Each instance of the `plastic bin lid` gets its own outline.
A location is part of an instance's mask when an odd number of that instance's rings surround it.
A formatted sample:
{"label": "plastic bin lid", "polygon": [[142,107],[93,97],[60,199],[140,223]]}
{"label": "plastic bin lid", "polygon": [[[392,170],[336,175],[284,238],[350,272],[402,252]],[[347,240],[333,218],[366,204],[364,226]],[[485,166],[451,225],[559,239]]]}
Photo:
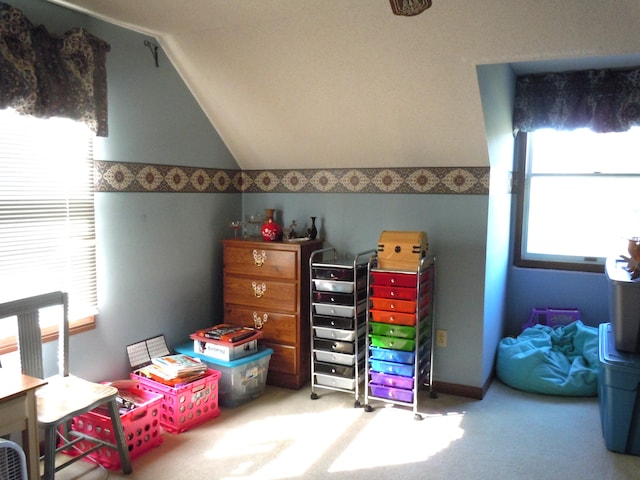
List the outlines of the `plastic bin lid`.
{"label": "plastic bin lid", "polygon": [[259,346],[257,353],[252,354],[232,361],[226,361],[209,357],[209,356],[194,352],[194,346],[193,342],[191,342],[175,347],[176,352],[192,356],[200,359],[209,364],[217,365],[231,368],[243,365],[247,363],[255,361],[274,353],[273,349],[267,347]]}
{"label": "plastic bin lid", "polygon": [[131,367],[134,371],[152,363],[152,359],[162,357],[170,354],[164,335],[160,335],[129,345],[126,347]]}
{"label": "plastic bin lid", "polygon": [[612,368],[622,369],[626,372],[631,372],[640,375],[640,354],[629,353],[625,352],[619,352],[615,347],[615,341],[611,323],[604,323],[599,325],[599,359],[601,364],[605,364]]}
{"label": "plastic bin lid", "polygon": [[636,279],[631,279],[631,275],[626,269],[628,262],[619,257],[611,257],[606,259],[605,269],[606,275],[609,281],[616,283],[631,284],[640,288],[640,278]]}

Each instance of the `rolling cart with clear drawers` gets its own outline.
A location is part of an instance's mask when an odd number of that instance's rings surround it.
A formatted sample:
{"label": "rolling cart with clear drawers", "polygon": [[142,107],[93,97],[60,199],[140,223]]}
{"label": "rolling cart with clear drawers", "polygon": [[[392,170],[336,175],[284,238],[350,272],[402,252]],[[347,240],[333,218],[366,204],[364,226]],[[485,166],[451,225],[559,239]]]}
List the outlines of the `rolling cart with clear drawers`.
{"label": "rolling cart with clear drawers", "polygon": [[360,407],[361,387],[364,383],[365,366],[366,322],[368,275],[368,263],[375,250],[359,253],[354,258],[340,261],[334,247],[314,251],[309,258],[311,310],[310,314],[311,332],[311,400],[319,399],[316,388],[346,392],[354,395],[354,407]]}
{"label": "rolling cart with clear drawers", "polygon": [[369,298],[366,319],[367,330],[366,341],[366,363],[365,411],[374,411],[369,400],[376,400],[412,408],[415,420],[422,420],[422,415],[418,411],[418,392],[423,388],[428,388],[431,397],[435,398],[436,394],[433,388],[433,343],[435,336],[435,324],[433,316],[433,302],[435,271],[435,259],[432,255],[421,259],[416,271],[377,269],[377,257],[372,257],[368,264],[368,285]]}

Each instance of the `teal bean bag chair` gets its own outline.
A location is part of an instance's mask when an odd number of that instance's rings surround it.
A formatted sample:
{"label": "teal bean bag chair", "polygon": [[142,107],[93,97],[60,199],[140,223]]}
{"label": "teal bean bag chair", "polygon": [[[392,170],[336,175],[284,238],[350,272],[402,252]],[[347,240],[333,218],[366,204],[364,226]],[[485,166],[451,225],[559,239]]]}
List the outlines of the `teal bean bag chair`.
{"label": "teal bean bag chair", "polygon": [[553,328],[545,325],[537,325],[526,329],[516,338],[509,337],[501,340],[498,347],[497,362],[497,375],[500,380],[511,387],[525,391],[545,394],[571,396],[596,396],[599,357],[598,348],[598,329],[583,324],[578,320],[567,325]]}

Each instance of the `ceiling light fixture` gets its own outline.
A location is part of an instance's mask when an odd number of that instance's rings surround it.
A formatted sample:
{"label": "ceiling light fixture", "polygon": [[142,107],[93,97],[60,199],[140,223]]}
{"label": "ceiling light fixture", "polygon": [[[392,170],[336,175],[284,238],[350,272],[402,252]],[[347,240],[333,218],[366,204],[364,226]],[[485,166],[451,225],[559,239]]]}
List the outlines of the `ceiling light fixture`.
{"label": "ceiling light fixture", "polygon": [[392,10],[395,15],[410,16],[414,16],[419,14],[429,8],[432,4],[431,0],[390,0]]}

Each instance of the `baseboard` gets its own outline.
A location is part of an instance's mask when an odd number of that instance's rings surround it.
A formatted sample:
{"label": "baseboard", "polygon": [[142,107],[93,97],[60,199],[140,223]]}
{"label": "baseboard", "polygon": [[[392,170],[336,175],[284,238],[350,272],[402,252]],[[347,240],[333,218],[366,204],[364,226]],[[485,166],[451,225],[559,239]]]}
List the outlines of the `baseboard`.
{"label": "baseboard", "polygon": [[482,387],[474,387],[465,385],[455,384],[444,382],[434,382],[434,390],[438,393],[448,394],[452,395],[465,397],[480,400],[482,400],[488,390],[493,379],[493,375],[490,376]]}

